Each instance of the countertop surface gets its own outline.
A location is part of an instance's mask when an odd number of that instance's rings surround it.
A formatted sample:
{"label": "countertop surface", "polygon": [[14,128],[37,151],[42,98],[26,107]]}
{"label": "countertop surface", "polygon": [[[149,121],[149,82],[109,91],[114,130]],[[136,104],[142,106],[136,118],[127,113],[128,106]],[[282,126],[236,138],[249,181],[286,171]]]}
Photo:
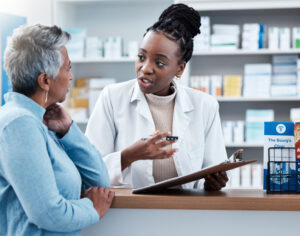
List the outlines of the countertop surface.
{"label": "countertop surface", "polygon": [[225,190],[212,192],[208,192],[201,190],[192,190],[170,189],[159,193],[147,194],[132,194],[132,189],[120,189],[115,188],[111,189],[115,192],[115,197],[112,204],[112,208],[153,209],[168,209],[213,210],[254,210],[277,211],[300,211],[300,194],[266,194],[266,192],[262,190]]}

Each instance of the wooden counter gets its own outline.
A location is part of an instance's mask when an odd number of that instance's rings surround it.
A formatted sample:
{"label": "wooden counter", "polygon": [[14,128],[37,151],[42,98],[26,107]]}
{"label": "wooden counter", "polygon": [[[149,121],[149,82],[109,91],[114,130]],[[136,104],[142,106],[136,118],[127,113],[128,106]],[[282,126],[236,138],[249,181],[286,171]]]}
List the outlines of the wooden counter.
{"label": "wooden counter", "polygon": [[262,190],[226,190],[213,192],[209,192],[198,190],[168,190],[160,194],[132,194],[130,189],[112,189],[115,193],[115,197],[111,208],[149,209],[184,209],[189,210],[193,209],[198,210],[252,210],[275,211],[300,211],[300,194],[267,194]]}
{"label": "wooden counter", "polygon": [[270,195],[261,190],[227,190],[215,192],[210,192],[191,190],[169,190],[160,194],[132,194],[130,189],[114,189],[115,196],[112,207],[98,224],[83,230],[83,236],[114,235],[146,236],[163,235],[181,236],[184,235],[209,235],[242,236],[264,235],[279,236],[283,235],[294,236],[299,236],[300,202],[300,195],[292,194],[275,194]]}

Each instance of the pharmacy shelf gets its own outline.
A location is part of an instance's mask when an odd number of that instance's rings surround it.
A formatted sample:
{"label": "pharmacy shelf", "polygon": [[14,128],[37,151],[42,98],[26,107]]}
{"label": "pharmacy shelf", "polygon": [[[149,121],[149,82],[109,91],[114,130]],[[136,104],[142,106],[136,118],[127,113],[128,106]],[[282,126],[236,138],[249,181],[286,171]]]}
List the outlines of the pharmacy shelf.
{"label": "pharmacy shelf", "polygon": [[300,1],[298,0],[276,0],[278,1],[270,0],[263,0],[265,1],[257,0],[246,0],[242,1],[232,0],[220,0],[216,1],[206,0],[176,0],[173,2],[180,3],[178,2],[184,3],[192,7],[197,10],[202,11],[220,11],[243,10],[252,10],[275,9],[285,9],[300,8]]}
{"label": "pharmacy shelf", "polygon": [[263,147],[263,143],[249,143],[246,142],[242,143],[227,143],[224,145],[228,148],[244,147],[251,148],[261,148]]}
{"label": "pharmacy shelf", "polygon": [[[253,50],[247,50],[237,49],[239,50],[231,51],[204,51],[200,53],[194,53],[193,56],[208,56],[229,55],[265,55],[284,54],[300,54],[300,49],[280,50],[271,50],[267,49]],[[77,58],[71,59],[72,63],[116,63],[131,62],[135,62],[136,58],[123,57],[121,58]]]}
{"label": "pharmacy shelf", "polygon": [[123,57],[121,58],[76,58],[72,59],[71,57],[71,62],[74,63],[116,63],[131,62],[135,62],[136,60],[135,58]]}
{"label": "pharmacy shelf", "polygon": [[192,56],[210,56],[229,55],[261,55],[288,54],[300,54],[300,49],[296,49],[280,50],[258,49],[260,50],[250,50],[236,49],[238,50],[230,51],[218,51],[208,50],[201,52],[192,54],[194,55]]}
{"label": "pharmacy shelf", "polygon": [[287,102],[296,101],[300,101],[300,97],[289,97],[275,98],[277,97],[271,98],[255,98],[237,97],[219,97],[216,99],[220,102],[256,102]]}

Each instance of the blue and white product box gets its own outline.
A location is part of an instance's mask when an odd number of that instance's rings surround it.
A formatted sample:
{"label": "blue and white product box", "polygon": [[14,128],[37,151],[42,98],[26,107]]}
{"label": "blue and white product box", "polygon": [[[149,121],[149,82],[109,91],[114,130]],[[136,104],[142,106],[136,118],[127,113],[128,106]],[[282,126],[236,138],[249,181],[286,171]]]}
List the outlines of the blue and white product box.
{"label": "blue and white product box", "polygon": [[[295,147],[294,136],[294,122],[264,122],[264,185],[264,189],[267,189],[268,173],[268,163],[270,158],[271,162],[269,164],[271,177],[270,180],[270,186],[269,190],[274,191],[296,191],[296,177],[291,178],[291,174],[295,174],[296,171],[294,162],[290,165],[288,161],[295,161],[295,153],[293,149],[280,149],[280,147]],[[279,149],[268,149],[272,147],[278,147]]]}
{"label": "blue and white product box", "polygon": [[69,56],[71,59],[80,59],[84,57],[84,45],[86,34],[86,29],[82,28],[68,28],[64,30],[67,31],[70,35],[71,33],[71,39],[67,44],[66,46],[68,51]]}

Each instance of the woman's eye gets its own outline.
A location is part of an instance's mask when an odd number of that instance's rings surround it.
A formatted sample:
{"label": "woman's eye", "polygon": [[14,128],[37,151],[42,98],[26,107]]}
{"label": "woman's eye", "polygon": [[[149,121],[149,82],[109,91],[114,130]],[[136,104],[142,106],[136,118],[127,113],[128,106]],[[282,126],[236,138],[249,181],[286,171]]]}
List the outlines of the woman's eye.
{"label": "woman's eye", "polygon": [[139,54],[137,56],[140,61],[143,61],[145,59],[143,55]]}
{"label": "woman's eye", "polygon": [[157,67],[161,67],[165,65],[163,62],[159,61],[158,61],[155,63],[159,66]]}

